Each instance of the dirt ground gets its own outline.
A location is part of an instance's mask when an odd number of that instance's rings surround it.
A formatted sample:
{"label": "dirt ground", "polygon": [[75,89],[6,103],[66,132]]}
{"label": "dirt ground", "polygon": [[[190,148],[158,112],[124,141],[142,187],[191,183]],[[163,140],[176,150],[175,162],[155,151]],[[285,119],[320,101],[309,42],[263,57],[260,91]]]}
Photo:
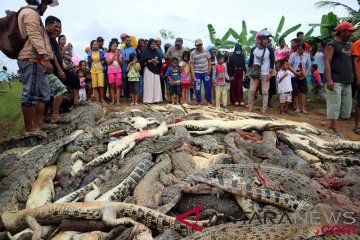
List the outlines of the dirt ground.
{"label": "dirt ground", "polygon": [[[273,108],[269,108],[267,114],[270,116],[281,118],[294,121],[301,122],[305,122],[331,133],[331,130],[328,129],[329,124],[326,117],[326,109],[323,108],[319,109],[313,109],[309,110],[309,114],[307,115],[301,113],[297,113],[291,112],[286,115],[281,115],[278,106]],[[340,121],[340,124],[346,140],[360,141],[360,135],[358,135],[353,132],[354,124],[354,118]],[[248,109],[244,107],[230,107],[230,110],[235,111],[245,111]],[[255,112],[260,114],[260,107],[255,107]]]}

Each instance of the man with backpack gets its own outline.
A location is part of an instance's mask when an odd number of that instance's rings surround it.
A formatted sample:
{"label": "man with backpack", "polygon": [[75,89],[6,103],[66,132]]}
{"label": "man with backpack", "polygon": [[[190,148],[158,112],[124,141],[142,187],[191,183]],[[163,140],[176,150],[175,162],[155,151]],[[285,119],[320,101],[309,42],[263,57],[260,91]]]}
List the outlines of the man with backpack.
{"label": "man with backpack", "polygon": [[41,18],[49,5],[53,4],[53,0],[25,0],[29,5],[19,11],[18,18],[18,25],[21,36],[25,39],[27,39],[24,46],[18,55],[18,65],[22,76],[23,90],[21,101],[23,116],[24,116],[25,130],[24,134],[32,136],[47,137],[47,134],[41,130],[49,127],[43,120],[45,105],[50,99],[50,91],[49,82],[46,73],[53,73],[53,68],[50,61],[54,58],[49,38],[42,22],[41,23]]}

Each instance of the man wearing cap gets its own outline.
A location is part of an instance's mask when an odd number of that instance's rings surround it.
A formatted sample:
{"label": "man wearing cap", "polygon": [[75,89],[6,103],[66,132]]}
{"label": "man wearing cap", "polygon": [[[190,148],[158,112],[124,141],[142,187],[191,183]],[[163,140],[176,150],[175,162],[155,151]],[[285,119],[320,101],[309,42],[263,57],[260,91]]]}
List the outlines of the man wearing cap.
{"label": "man wearing cap", "polygon": [[327,82],[326,84],[327,110],[327,117],[330,121],[330,127],[334,133],[341,134],[341,131],[338,122],[339,117],[343,119],[350,119],[352,108],[352,89],[351,85],[353,81],[353,71],[350,45],[348,41],[350,40],[353,32],[359,28],[353,27],[351,23],[343,22],[336,27],[336,34],[333,41],[332,39],[327,45],[324,52],[325,62],[325,78]]}
{"label": "man wearing cap", "polygon": [[177,38],[175,41],[175,45],[169,47],[166,53],[166,57],[169,57],[170,59],[174,57],[178,58],[178,59],[180,63],[182,58],[183,52],[187,50],[184,46],[183,48],[183,39],[181,38]]}
{"label": "man wearing cap", "polygon": [[48,0],[25,0],[29,4],[28,8],[22,9],[18,16],[18,25],[20,33],[24,38],[28,38],[23,48],[20,52],[17,61],[22,77],[23,90],[22,95],[21,102],[24,119],[25,130],[24,134],[29,135],[46,137],[47,136],[45,132],[40,129],[48,128],[48,125],[44,123],[43,118],[45,110],[45,103],[50,100],[50,88],[47,76],[44,72],[49,73],[53,73],[53,68],[50,62],[54,57],[49,38],[40,17],[44,14],[47,9],[48,5],[56,5],[58,1]]}
{"label": "man wearing cap", "polygon": [[203,49],[203,43],[201,39],[197,39],[195,42],[196,49],[190,53],[190,61],[191,71],[193,75],[193,80],[194,78],[196,82],[195,87],[196,99],[199,105],[200,105],[202,101],[201,92],[201,88],[202,82],[204,83],[205,93],[205,97],[208,105],[211,104],[211,86],[210,73],[212,68],[210,58],[210,54],[207,50]]}

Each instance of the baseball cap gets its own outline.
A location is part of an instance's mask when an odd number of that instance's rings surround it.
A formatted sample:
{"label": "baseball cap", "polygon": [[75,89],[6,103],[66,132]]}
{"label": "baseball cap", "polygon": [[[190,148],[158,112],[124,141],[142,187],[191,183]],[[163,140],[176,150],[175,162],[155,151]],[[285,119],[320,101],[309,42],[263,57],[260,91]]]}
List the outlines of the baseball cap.
{"label": "baseball cap", "polygon": [[104,41],[104,40],[100,35],[97,39],[97,41]]}
{"label": "baseball cap", "polygon": [[200,39],[196,39],[195,42],[195,46],[203,44],[203,41]]}
{"label": "baseball cap", "polygon": [[183,39],[181,38],[176,38],[175,42],[175,46],[177,44],[183,44]]}
{"label": "baseball cap", "polygon": [[127,36],[127,34],[126,33],[122,33],[120,36],[120,38],[126,38]]}
{"label": "baseball cap", "polygon": [[358,27],[354,27],[351,23],[347,22],[343,22],[339,24],[336,28],[337,31],[347,30],[352,31],[354,31],[358,29]]}

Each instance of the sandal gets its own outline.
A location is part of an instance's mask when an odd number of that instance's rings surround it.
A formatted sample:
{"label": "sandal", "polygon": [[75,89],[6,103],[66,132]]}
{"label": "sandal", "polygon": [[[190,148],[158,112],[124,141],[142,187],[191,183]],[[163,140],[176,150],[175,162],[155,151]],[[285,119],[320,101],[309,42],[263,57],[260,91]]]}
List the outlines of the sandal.
{"label": "sandal", "polygon": [[36,137],[47,138],[47,133],[41,130],[38,130],[29,132],[28,131],[24,131],[23,135],[27,137],[34,136]]}
{"label": "sandal", "polygon": [[360,135],[360,127],[356,128],[353,129],[354,133]]}

